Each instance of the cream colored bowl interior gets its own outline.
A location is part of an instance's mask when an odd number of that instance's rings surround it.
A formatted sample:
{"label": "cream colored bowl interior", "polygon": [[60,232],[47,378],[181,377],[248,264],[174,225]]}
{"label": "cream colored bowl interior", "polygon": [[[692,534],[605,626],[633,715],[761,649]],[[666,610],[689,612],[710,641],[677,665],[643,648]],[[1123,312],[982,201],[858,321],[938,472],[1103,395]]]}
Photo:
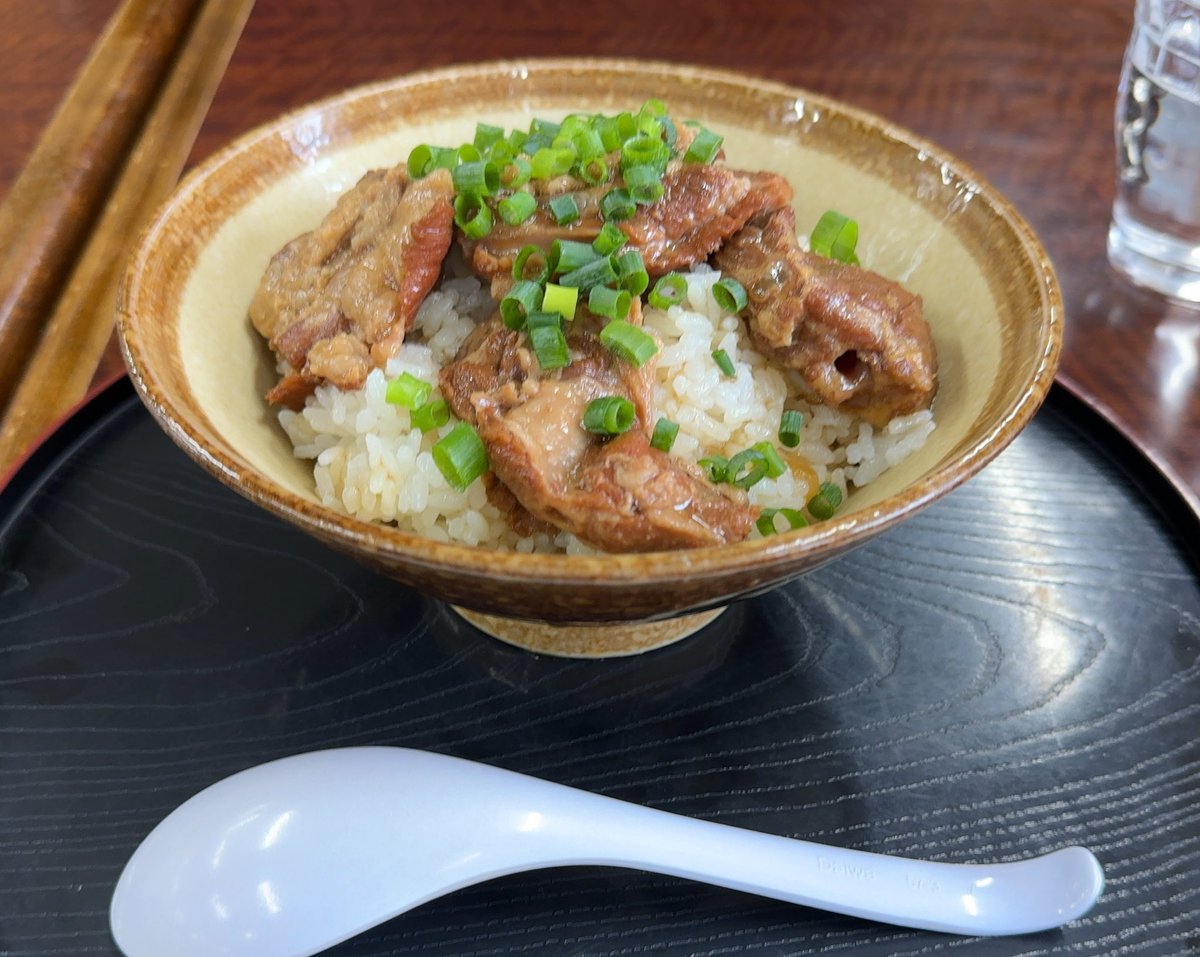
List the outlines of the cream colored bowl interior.
{"label": "cream colored bowl interior", "polygon": [[[989,285],[986,249],[951,227],[976,196],[974,190],[937,162],[912,154],[902,175],[872,144],[880,134],[852,125],[831,126],[819,110],[799,104],[783,133],[723,116],[696,115],[724,137],[729,164],[739,168],[776,170],[793,184],[798,225],[804,230],[832,207],[860,223],[860,257],[864,264],[920,293],[935,337],[940,363],[935,432],[924,450],[850,498],[847,509],[865,509],[899,490],[955,453],[984,410],[998,375],[1002,346],[994,275]],[[636,109],[638,104],[546,100],[519,110],[468,109],[457,115],[438,114],[359,141],[332,143],[319,109],[292,121],[283,133],[295,161],[291,169],[246,197],[201,249],[180,300],[178,335],[184,375],[215,431],[245,461],[299,496],[316,502],[310,462],[294,459],[286,437],[261,397],[275,379],[271,356],[247,320],[247,307],[270,256],[289,239],[317,224],[339,196],[367,170],[404,161],[413,146],[425,142],[452,146],[471,139],[477,119],[511,128],[527,126],[531,115],[553,118],[578,109]],[[682,103],[682,118],[695,116]]]}

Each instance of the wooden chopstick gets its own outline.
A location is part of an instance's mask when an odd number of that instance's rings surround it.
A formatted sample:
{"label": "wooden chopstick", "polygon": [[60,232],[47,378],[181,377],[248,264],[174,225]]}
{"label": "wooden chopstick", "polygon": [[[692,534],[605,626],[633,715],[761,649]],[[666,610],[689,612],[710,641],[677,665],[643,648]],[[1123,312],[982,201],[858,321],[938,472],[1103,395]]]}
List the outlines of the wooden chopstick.
{"label": "wooden chopstick", "polygon": [[[157,37],[163,18],[186,20],[166,66],[151,78],[121,57],[96,50],[76,84],[108,77],[112,86],[151,86],[140,125],[124,143],[105,191],[90,185],[86,200],[97,207],[85,235],[68,242],[55,240],[57,273],[44,269],[23,295],[14,295],[10,321],[0,325],[0,355],[5,348],[4,329],[13,343],[28,340],[22,363],[17,356],[0,369],[0,377],[12,377],[0,432],[0,475],[8,469],[38,436],[83,397],[114,326],[116,288],[131,245],[142,226],[175,185],[251,9],[254,0],[127,0],[98,44],[99,48],[138,28]],[[70,203],[50,202],[43,208],[44,229],[57,235],[71,232],[60,220],[70,217]],[[54,174],[39,145],[29,163],[35,181]],[[50,139],[64,111],[70,114],[77,93],[75,86],[45,136]],[[47,287],[62,290],[56,301],[48,301]],[[89,154],[81,148],[73,162],[86,162]],[[74,244],[77,256],[71,260],[64,247]],[[88,96],[79,93],[80,102],[95,109]],[[39,236],[25,237],[37,248]],[[106,138],[105,149],[116,149]]]}
{"label": "wooden chopstick", "polygon": [[0,208],[0,412],[9,402],[70,267],[98,215],[108,191],[155,94],[156,89],[193,17],[200,0],[126,0],[111,18]]}

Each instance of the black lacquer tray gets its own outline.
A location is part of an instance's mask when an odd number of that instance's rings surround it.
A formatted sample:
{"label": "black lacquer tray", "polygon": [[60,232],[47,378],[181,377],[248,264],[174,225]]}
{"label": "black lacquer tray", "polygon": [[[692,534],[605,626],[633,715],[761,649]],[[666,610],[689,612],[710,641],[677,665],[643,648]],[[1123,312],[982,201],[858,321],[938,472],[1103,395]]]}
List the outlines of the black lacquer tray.
{"label": "black lacquer tray", "polygon": [[594,662],[543,658],[487,639],[442,606],[345,559],[260,511],[208,477],[169,442],[122,381],[101,392],[35,453],[0,496],[0,955],[115,955],[106,920],[111,889],[127,857],[156,822],[197,790],[244,767],[304,750],[355,744],[403,745],[458,755],[692,816],[857,848],[950,861],[1011,860],[1075,843],[1091,847],[1106,866],[1109,887],[1093,913],[1060,931],[1014,938],[973,939],[896,929],[673,879],[614,869],[572,868],[498,879],[422,907],[332,951],[342,955],[882,955],[1200,954],[1200,519],[1128,443],[1070,394],[1057,389],[1030,426],[982,475],[906,524],[833,564],[729,611],[696,637],[641,657]]}

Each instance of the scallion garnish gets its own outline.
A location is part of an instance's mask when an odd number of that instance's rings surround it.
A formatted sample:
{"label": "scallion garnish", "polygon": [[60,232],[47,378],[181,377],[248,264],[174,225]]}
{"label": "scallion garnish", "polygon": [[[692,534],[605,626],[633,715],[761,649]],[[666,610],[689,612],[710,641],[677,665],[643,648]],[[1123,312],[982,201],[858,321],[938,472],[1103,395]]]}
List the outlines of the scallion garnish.
{"label": "scallion garnish", "polygon": [[583,418],[583,427],[592,434],[607,435],[617,435],[628,431],[632,426],[636,417],[634,405],[629,399],[621,396],[608,395],[597,398],[588,403]]}
{"label": "scallion garnish", "polygon": [[564,194],[553,197],[548,204],[551,213],[557,225],[568,225],[580,219],[580,210],[574,197],[570,194]]}
{"label": "scallion garnish", "polygon": [[701,126],[685,153],[683,158],[684,162],[707,164],[713,162],[720,150],[724,139]]}
{"label": "scallion garnish", "polygon": [[512,158],[500,167],[499,177],[501,186],[506,189],[516,190],[530,180],[532,173],[532,167],[529,161],[523,157],[517,156]]}
{"label": "scallion garnish", "polygon": [[598,285],[606,285],[617,281],[618,277],[610,257],[606,256],[596,258],[569,272],[560,275],[559,281],[562,285],[575,287],[586,290]]}
{"label": "scallion garnish", "polygon": [[767,477],[772,479],[780,477],[788,470],[773,444],[767,441],[762,441],[755,444],[751,447],[763,456],[767,466]]}
{"label": "scallion garnish", "polygon": [[521,248],[514,260],[512,270],[512,279],[517,280],[528,279],[535,282],[545,282],[550,276],[550,267],[546,253],[540,246],[529,244]]}
{"label": "scallion garnish", "polygon": [[659,135],[654,135],[644,132],[625,141],[621,147],[621,167],[623,172],[638,166],[649,166],[660,171],[665,168],[670,156],[670,149],[661,138],[661,128],[655,119],[653,124],[659,128]]}
{"label": "scallion garnish", "polygon": [[807,526],[808,522],[799,510],[788,508],[763,508],[755,524],[760,534],[766,536],[777,534],[779,530],[776,523],[776,516],[783,517],[790,529],[799,529]]}
{"label": "scallion garnish", "polygon": [[650,441],[651,446],[664,452],[669,452],[673,446],[680,428],[678,423],[661,416],[656,423]]}
{"label": "scallion garnish", "polygon": [[714,361],[722,373],[727,377],[736,377],[736,369],[732,360],[724,349],[717,349],[711,354]]}
{"label": "scallion garnish", "polygon": [[507,224],[513,226],[519,225],[525,222],[533,216],[537,208],[537,201],[530,193],[518,191],[500,200],[497,206],[497,212],[502,220]]}
{"label": "scallion garnish", "polygon": [[538,180],[548,180],[569,172],[575,161],[574,149],[567,147],[556,148],[547,146],[537,150],[531,158],[532,178]]}
{"label": "scallion garnish", "polygon": [[590,243],[586,243],[570,240],[555,240],[551,247],[551,257],[553,273],[569,273],[600,258]]}
{"label": "scallion garnish", "polygon": [[652,307],[664,310],[683,301],[687,293],[687,283],[685,277],[676,272],[671,272],[660,277],[649,294],[648,301]]}
{"label": "scallion garnish", "polygon": [[461,492],[488,469],[488,460],[485,446],[473,428],[465,422],[458,422],[450,432],[433,446],[431,453],[436,466],[452,487]]}
{"label": "scallion garnish", "polygon": [[523,279],[516,282],[500,302],[500,309],[502,320],[508,329],[519,330],[525,327],[527,316],[542,307],[543,293],[542,285],[536,281]]}
{"label": "scallion garnish", "polygon": [[[597,254],[603,256],[611,255],[627,243],[628,239],[622,230],[612,223],[605,222],[591,245]],[[621,271],[618,265],[618,273]]]}
{"label": "scallion garnish", "polygon": [[558,314],[565,320],[570,321],[574,319],[578,298],[579,289],[566,284],[546,283],[541,309],[546,312]]}
{"label": "scallion garnish", "polygon": [[602,217],[605,221],[612,222],[622,221],[630,218],[635,214],[637,207],[628,190],[621,188],[615,188],[606,193],[599,204]]}
{"label": "scallion garnish", "polygon": [[484,237],[491,231],[493,220],[490,208],[482,199],[470,194],[460,194],[455,197],[454,206],[454,214],[455,222],[470,239],[477,239]]}
{"label": "scallion garnish", "polygon": [[816,494],[808,501],[807,508],[811,516],[819,520],[827,520],[833,516],[842,503],[843,497],[841,490],[835,483],[825,482],[820,485]]}
{"label": "scallion garnish", "polygon": [[640,296],[649,285],[649,276],[646,270],[641,252],[636,249],[629,249],[618,252],[615,257],[615,265],[619,279],[620,287],[630,292],[631,296]]}
{"label": "scallion garnish", "polygon": [[642,329],[622,319],[616,319],[606,324],[599,334],[600,342],[616,355],[637,367],[641,366],[658,352],[657,345],[653,337]]}
{"label": "scallion garnish", "polygon": [[497,143],[504,142],[505,131],[502,127],[491,125],[481,122],[477,122],[473,143],[477,149],[483,152],[490,150]]}
{"label": "scallion garnish", "polygon": [[831,209],[821,216],[810,237],[810,248],[812,252],[842,262],[855,265],[859,262],[855,250],[858,237],[858,224],[853,220]]}
{"label": "scallion garnish", "polygon": [[793,448],[799,445],[804,421],[802,412],[788,409],[782,413],[778,434],[781,444],[788,448]]}
{"label": "scallion garnish", "polygon": [[729,460],[722,456],[710,456],[699,459],[697,463],[711,483],[720,484],[726,481]]}
{"label": "scallion garnish", "polygon": [[726,482],[747,490],[767,476],[768,468],[765,456],[755,448],[749,448],[736,453],[729,461],[726,468]]}
{"label": "scallion garnish", "polygon": [[632,297],[628,291],[621,289],[615,289],[605,285],[594,285],[589,289],[588,309],[595,315],[611,319],[624,319],[628,316],[632,301]]}
{"label": "scallion garnish", "polygon": [[743,285],[736,279],[732,277],[724,277],[712,286],[712,295],[718,306],[727,313],[737,315],[745,308],[748,302],[748,295]]}
{"label": "scallion garnish", "polygon": [[450,411],[448,406],[444,399],[438,398],[426,402],[414,409],[411,413],[411,421],[413,426],[424,433],[443,426],[449,421]]}
{"label": "scallion garnish", "polygon": [[630,166],[624,173],[625,185],[634,201],[640,205],[649,205],[655,202],[663,196],[665,190],[662,181],[661,173],[656,167],[647,165]]}
{"label": "scallion garnish", "polygon": [[[531,345],[540,365],[544,369],[563,368],[570,364],[570,354],[561,325],[561,318],[558,314],[534,313],[527,320],[527,332]],[[555,322],[551,324],[539,324],[534,317],[553,315]]]}
{"label": "scallion garnish", "polygon": [[455,190],[459,195],[470,194],[481,197],[493,195],[498,189],[500,184],[500,172],[495,164],[481,160],[461,163],[451,171]]}
{"label": "scallion garnish", "polygon": [[412,409],[424,403],[428,399],[433,386],[405,371],[399,376],[388,381],[386,386],[385,399],[388,403]]}

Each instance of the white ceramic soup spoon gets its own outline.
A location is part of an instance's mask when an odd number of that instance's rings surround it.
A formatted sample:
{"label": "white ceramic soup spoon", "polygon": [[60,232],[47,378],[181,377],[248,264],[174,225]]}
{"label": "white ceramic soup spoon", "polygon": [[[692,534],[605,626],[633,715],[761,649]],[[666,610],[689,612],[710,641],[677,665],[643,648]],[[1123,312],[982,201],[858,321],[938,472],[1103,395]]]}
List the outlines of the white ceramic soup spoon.
{"label": "white ceramic soup spoon", "polygon": [[1103,889],[1103,871],[1091,852],[1076,846],[1024,861],[986,865],[932,863],[830,847],[678,816],[452,757],[399,748],[363,747],[314,752],[286,758],[235,774],[190,799],[161,822],[134,853],[116,885],[111,910],[113,937],[128,957],[307,957],[452,890],[506,874],[559,865],[614,865],[683,877],[832,911],[915,928],[974,935],[1016,934],[1051,929],[1086,914]]}

